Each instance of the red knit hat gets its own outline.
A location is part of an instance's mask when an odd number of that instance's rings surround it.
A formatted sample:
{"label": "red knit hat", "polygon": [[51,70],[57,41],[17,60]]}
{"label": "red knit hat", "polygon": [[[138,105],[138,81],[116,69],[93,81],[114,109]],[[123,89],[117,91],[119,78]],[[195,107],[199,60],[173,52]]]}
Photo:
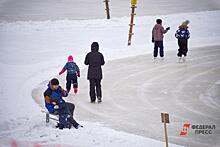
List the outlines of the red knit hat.
{"label": "red knit hat", "polygon": [[68,60],[69,62],[73,61],[73,56],[71,55],[68,56]]}

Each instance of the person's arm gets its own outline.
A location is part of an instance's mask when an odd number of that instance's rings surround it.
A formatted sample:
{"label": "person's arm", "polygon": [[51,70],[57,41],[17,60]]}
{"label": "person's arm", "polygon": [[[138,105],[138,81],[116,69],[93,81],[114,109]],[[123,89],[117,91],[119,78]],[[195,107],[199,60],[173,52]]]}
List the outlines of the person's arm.
{"label": "person's arm", "polygon": [[68,92],[66,91],[62,88],[61,87],[62,95],[63,97],[67,97],[68,96]]}
{"label": "person's arm", "polygon": [[89,65],[89,54],[87,54],[84,62],[85,65]]}
{"label": "person's arm", "polygon": [[59,75],[63,74],[66,70],[67,68],[67,64],[65,64],[65,65],[61,71],[60,70]]}
{"label": "person's arm", "polygon": [[187,35],[187,39],[191,38],[190,37],[190,33],[189,30],[186,31]]}
{"label": "person's arm", "polygon": [[154,36],[155,26],[152,30],[152,41],[154,44]]}
{"label": "person's arm", "polygon": [[77,71],[76,69],[77,73],[77,76],[80,77],[80,71],[78,65],[76,65]]}
{"label": "person's arm", "polygon": [[104,57],[102,53],[101,55],[101,65],[104,65],[105,63]]}
{"label": "person's arm", "polygon": [[177,40],[180,36],[180,30],[178,29],[175,34],[175,38],[176,36]]}
{"label": "person's arm", "polygon": [[168,31],[169,29],[170,31],[170,27],[167,27],[165,30],[164,27],[161,27],[161,30],[163,34],[167,33]]}

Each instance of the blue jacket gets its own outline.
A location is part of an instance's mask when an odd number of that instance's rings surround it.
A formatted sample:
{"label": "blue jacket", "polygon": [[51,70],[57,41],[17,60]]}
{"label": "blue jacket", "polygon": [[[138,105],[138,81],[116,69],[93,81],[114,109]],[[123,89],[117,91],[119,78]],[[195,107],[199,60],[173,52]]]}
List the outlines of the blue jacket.
{"label": "blue jacket", "polygon": [[80,72],[79,69],[79,68],[75,62],[67,62],[63,68],[62,71],[66,71],[67,69],[67,74],[75,74]]}
{"label": "blue jacket", "polygon": [[179,28],[176,32],[175,37],[178,39],[189,39],[190,37],[190,33],[188,29],[186,28]]}
{"label": "blue jacket", "polygon": [[50,113],[56,112],[55,111],[54,106],[56,105],[52,104],[52,102],[56,102],[57,104],[62,103],[65,101],[61,98],[63,97],[67,97],[68,95],[68,93],[63,89],[59,86],[57,90],[56,88],[56,90],[51,88],[51,84],[49,82],[47,90],[44,92],[45,106]]}

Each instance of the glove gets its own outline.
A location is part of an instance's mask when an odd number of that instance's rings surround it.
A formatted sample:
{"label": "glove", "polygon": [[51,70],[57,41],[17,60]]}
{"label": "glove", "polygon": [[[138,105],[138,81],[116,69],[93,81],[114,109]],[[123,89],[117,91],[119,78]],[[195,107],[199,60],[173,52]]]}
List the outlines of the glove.
{"label": "glove", "polygon": [[170,27],[167,27],[166,29],[167,31],[170,30]]}
{"label": "glove", "polygon": [[60,75],[66,71],[62,70],[59,72],[59,76]]}
{"label": "glove", "polygon": [[59,107],[60,106],[56,105],[55,104],[54,109],[59,109]]}
{"label": "glove", "polygon": [[67,97],[68,95],[68,91],[64,91],[63,97]]}
{"label": "glove", "polygon": [[80,77],[80,72],[77,72],[77,76]]}
{"label": "glove", "polygon": [[154,43],[154,37],[152,37],[152,43]]}
{"label": "glove", "polygon": [[56,105],[56,102],[52,102],[53,105]]}

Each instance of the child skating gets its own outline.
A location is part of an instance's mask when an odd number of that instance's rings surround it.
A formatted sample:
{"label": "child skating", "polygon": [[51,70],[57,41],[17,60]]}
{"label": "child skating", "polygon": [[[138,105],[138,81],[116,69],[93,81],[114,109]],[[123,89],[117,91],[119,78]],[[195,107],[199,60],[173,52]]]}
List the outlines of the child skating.
{"label": "child skating", "polygon": [[59,75],[60,75],[66,71],[67,69],[66,84],[66,89],[68,93],[70,92],[71,88],[71,84],[73,84],[74,93],[75,95],[78,91],[78,86],[77,77],[80,77],[80,72],[79,68],[75,62],[74,63],[73,58],[71,55],[68,57],[68,61],[63,68],[59,73]]}
{"label": "child skating", "polygon": [[160,56],[163,60],[164,58],[164,49],[163,42],[164,34],[168,32],[169,29],[170,31],[170,27],[167,27],[165,30],[164,27],[162,25],[162,20],[160,19],[158,19],[156,20],[156,24],[153,28],[152,33],[152,41],[154,44],[154,51],[153,56],[154,54],[154,59],[156,59],[158,55],[158,48],[160,48]]}
{"label": "child skating", "polygon": [[190,33],[188,29],[189,20],[187,20],[183,22],[179,27],[179,28],[176,32],[175,36],[178,40],[178,45],[179,47],[177,55],[179,58],[179,62],[184,62],[186,61],[185,57],[186,58],[188,50],[188,40],[190,37]]}

